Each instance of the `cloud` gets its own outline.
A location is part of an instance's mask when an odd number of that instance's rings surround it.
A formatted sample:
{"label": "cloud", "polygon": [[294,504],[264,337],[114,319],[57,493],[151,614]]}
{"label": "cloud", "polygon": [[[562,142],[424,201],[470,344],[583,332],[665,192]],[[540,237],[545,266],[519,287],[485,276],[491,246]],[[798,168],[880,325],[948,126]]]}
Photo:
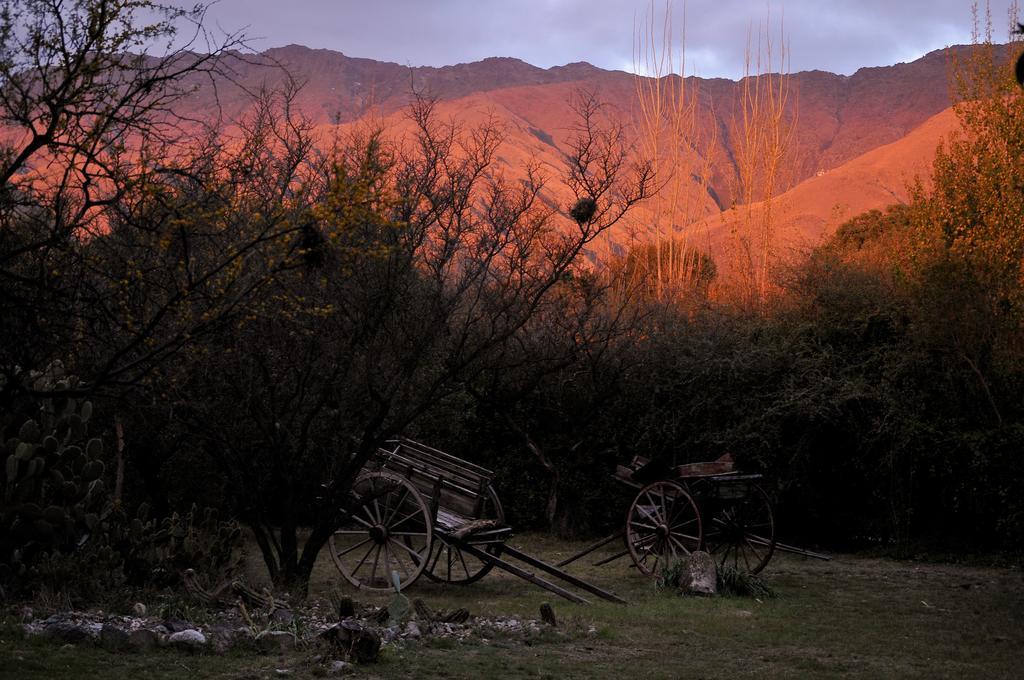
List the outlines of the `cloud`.
{"label": "cloud", "polygon": [[[211,7],[210,16],[226,31],[246,27],[256,50],[293,43],[341,51],[345,54],[413,65],[443,65],[477,60],[490,56],[512,56],[543,67],[584,60],[605,68],[627,68],[633,65],[634,26],[652,6],[643,0],[349,0],[222,0]],[[792,71],[819,69],[848,74],[861,67],[911,60],[948,44],[970,42],[972,16],[965,0],[790,0],[785,3],[772,3],[771,24],[777,37],[780,26],[784,29]],[[686,5],[687,70],[703,76],[737,77],[742,74],[748,30],[764,29],[769,3],[765,0],[690,0]],[[992,13],[996,40],[1004,40],[1008,0],[993,0]],[[674,1],[674,28],[682,29],[683,2]],[[658,1],[654,11],[661,16],[664,5]]]}

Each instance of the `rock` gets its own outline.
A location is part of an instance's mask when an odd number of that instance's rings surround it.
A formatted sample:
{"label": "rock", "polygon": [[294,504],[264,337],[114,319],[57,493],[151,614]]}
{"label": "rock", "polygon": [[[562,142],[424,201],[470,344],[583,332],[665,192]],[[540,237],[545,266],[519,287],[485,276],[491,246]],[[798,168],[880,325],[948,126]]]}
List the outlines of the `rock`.
{"label": "rock", "polygon": [[147,614],[147,609],[146,605],[140,602],[137,602],[133,605],[132,610],[133,614],[138,617],[145,617]]}
{"label": "rock", "polygon": [[336,660],[331,663],[326,669],[328,675],[341,675],[354,672],[355,668],[353,664],[344,661]]}
{"label": "rock", "polygon": [[685,592],[689,594],[704,595],[713,595],[717,593],[717,566],[713,557],[705,551],[695,551],[689,555],[687,566],[687,580],[685,586]]}
{"label": "rock", "polygon": [[186,621],[179,619],[168,619],[163,622],[164,627],[171,633],[176,633],[194,629],[192,624]]}
{"label": "rock", "polygon": [[290,632],[284,631],[267,630],[262,632],[255,638],[256,644],[259,650],[266,653],[282,653],[290,651],[295,648],[296,640],[294,635]]}
{"label": "rock", "polygon": [[232,648],[252,648],[254,639],[252,633],[247,627],[226,623],[219,623],[210,627],[207,632],[211,646],[215,652],[221,654]]}
{"label": "rock", "polygon": [[409,621],[406,626],[404,633],[405,637],[412,639],[419,639],[422,637],[422,633],[418,625],[415,621]]}
{"label": "rock", "polygon": [[130,632],[128,636],[128,641],[131,648],[138,651],[146,652],[156,648],[161,643],[161,634],[154,630],[144,628],[140,628]]}
{"label": "rock", "polygon": [[129,632],[126,630],[111,624],[106,623],[102,625],[99,636],[101,646],[109,651],[121,651],[130,648],[130,639]]}
{"label": "rock", "polygon": [[79,644],[92,638],[90,627],[70,621],[57,621],[46,624],[42,630],[42,635],[50,641],[68,644]]}
{"label": "rock", "polygon": [[540,605],[540,615],[543,622],[553,627],[557,627],[557,621],[552,606],[546,602]]}
{"label": "rock", "polygon": [[367,663],[375,661],[378,657],[381,645],[381,636],[371,629],[365,627],[354,621],[346,620],[323,631],[319,636],[321,640],[330,645],[349,660],[358,663]]}
{"label": "rock", "polygon": [[291,609],[284,608],[279,608],[274,610],[271,616],[271,620],[278,624],[287,626],[292,624],[294,620],[294,615]]}
{"label": "rock", "polygon": [[197,651],[203,649],[207,644],[207,638],[201,631],[194,629],[185,629],[171,634],[167,641],[170,646],[191,651]]}

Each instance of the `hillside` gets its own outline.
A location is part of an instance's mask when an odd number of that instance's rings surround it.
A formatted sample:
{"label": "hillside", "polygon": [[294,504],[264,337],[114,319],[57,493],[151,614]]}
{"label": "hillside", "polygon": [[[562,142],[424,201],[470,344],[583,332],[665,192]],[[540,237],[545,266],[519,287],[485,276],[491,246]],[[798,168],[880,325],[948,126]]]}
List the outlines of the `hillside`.
{"label": "hillside", "polygon": [[[952,109],[948,109],[930,118],[902,139],[878,147],[836,168],[806,180],[773,201],[775,252],[783,257],[790,253],[803,251],[818,244],[844,222],[856,215],[872,209],[906,201],[909,195],[909,185],[917,178],[927,181],[935,148],[942,139],[959,129],[959,121]],[[747,206],[728,210],[709,218],[694,226],[694,230],[720,262],[729,244],[730,234],[742,224],[748,213]],[[764,204],[758,203],[749,207],[750,221],[756,224],[763,216]]]}
{"label": "hillside", "polygon": [[[403,111],[414,89],[437,99],[441,116],[493,121],[507,130],[507,140],[501,154],[501,170],[514,179],[528,159],[537,161],[557,181],[575,117],[569,103],[575,90],[594,91],[618,118],[628,123],[637,116],[636,79],[630,73],[603,70],[585,63],[542,69],[509,57],[436,68],[412,68],[292,45],[267,51],[253,57],[232,56],[225,65],[230,75],[211,85],[202,83],[185,104],[193,111],[231,119],[243,114],[251,104],[251,92],[281,85],[287,77],[303,85],[296,103],[303,114],[325,130],[353,123],[371,111],[396,130],[404,129]],[[941,123],[935,123],[908,144],[896,144],[950,105],[947,83],[951,56],[967,48],[957,47],[936,51],[910,63],[861,69],[849,77],[814,70],[791,75],[788,119],[795,121],[795,132],[782,189],[792,189],[786,196],[786,226],[779,232],[793,242],[810,243],[836,224],[835,218],[897,200],[907,171],[920,168],[931,156]],[[736,141],[733,136],[734,107],[742,91],[739,81],[690,78],[687,86],[699,93],[701,110],[696,146],[711,168],[707,177],[689,176],[689,190],[696,198],[690,219],[708,218],[734,205]],[[618,251],[643,234],[652,215],[641,210],[605,244]],[[546,199],[564,206],[565,195],[552,180]],[[868,160],[863,155],[894,144]],[[839,192],[827,199],[822,192]]]}

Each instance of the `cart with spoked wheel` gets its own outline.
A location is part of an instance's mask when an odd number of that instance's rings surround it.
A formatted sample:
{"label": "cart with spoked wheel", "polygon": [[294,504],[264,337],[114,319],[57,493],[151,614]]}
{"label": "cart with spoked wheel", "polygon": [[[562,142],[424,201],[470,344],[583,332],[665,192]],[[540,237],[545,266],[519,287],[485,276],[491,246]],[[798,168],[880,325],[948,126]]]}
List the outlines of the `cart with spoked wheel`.
{"label": "cart with spoked wheel", "polygon": [[[407,438],[389,441],[367,465],[353,485],[348,517],[329,540],[329,551],[339,571],[350,584],[362,590],[385,591],[394,589],[393,573],[398,575],[398,587],[404,590],[422,575],[433,581],[454,585],[471,585],[496,567],[574,602],[584,603],[588,600],[564,586],[547,580],[552,577],[572,586],[611,601],[624,602],[619,597],[507,544],[512,534],[493,483],[493,473],[487,469]],[[537,575],[531,568],[545,573],[548,578]]]}
{"label": "cart with spoked wheel", "polygon": [[622,537],[626,543],[622,550],[594,564],[602,565],[628,555],[639,572],[648,575],[657,575],[671,562],[678,561],[698,549],[709,552],[722,567],[755,574],[763,570],[777,550],[827,560],[828,556],[778,542],[776,538],[774,515],[770,498],[760,484],[761,474],[744,474],[737,470],[731,456],[727,454],[716,460],[672,466],[662,460],[636,457],[627,465],[618,466],[614,478],[637,491],[628,509],[623,529],[558,563],[563,567]]}

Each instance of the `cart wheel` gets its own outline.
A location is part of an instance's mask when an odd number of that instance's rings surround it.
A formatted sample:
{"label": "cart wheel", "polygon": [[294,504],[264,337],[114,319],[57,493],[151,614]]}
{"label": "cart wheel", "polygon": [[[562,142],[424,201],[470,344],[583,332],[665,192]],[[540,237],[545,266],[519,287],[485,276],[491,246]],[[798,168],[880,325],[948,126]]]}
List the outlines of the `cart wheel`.
{"label": "cart wheel", "polygon": [[775,544],[773,513],[768,495],[759,486],[753,485],[744,497],[729,501],[712,516],[705,540],[707,549],[722,566],[731,565],[734,569],[755,574],[765,568],[772,556]]}
{"label": "cart wheel", "polygon": [[432,547],[433,532],[429,509],[421,495],[409,481],[388,472],[378,471],[361,475],[352,486],[353,505],[351,515],[342,527],[334,533],[329,542],[332,557],[341,574],[354,586],[366,590],[385,591],[394,589],[391,575],[393,571],[399,573],[399,585],[403,590],[420,576]]}
{"label": "cart wheel", "polygon": [[[426,565],[425,576],[433,581],[458,585],[467,585],[478,581],[492,569],[493,565],[464,552],[454,545],[448,543],[438,536],[434,542],[434,546]],[[487,493],[479,519],[492,519],[504,524],[505,515],[498,496],[492,485],[488,485]],[[466,541],[493,556],[501,555],[503,543],[475,543],[470,536]]]}
{"label": "cart wheel", "polygon": [[656,575],[671,561],[677,560],[700,547],[702,529],[699,511],[693,499],[681,485],[668,481],[657,481],[643,488],[632,503],[627,516],[626,527],[626,539],[628,550],[637,568],[646,575]]}

